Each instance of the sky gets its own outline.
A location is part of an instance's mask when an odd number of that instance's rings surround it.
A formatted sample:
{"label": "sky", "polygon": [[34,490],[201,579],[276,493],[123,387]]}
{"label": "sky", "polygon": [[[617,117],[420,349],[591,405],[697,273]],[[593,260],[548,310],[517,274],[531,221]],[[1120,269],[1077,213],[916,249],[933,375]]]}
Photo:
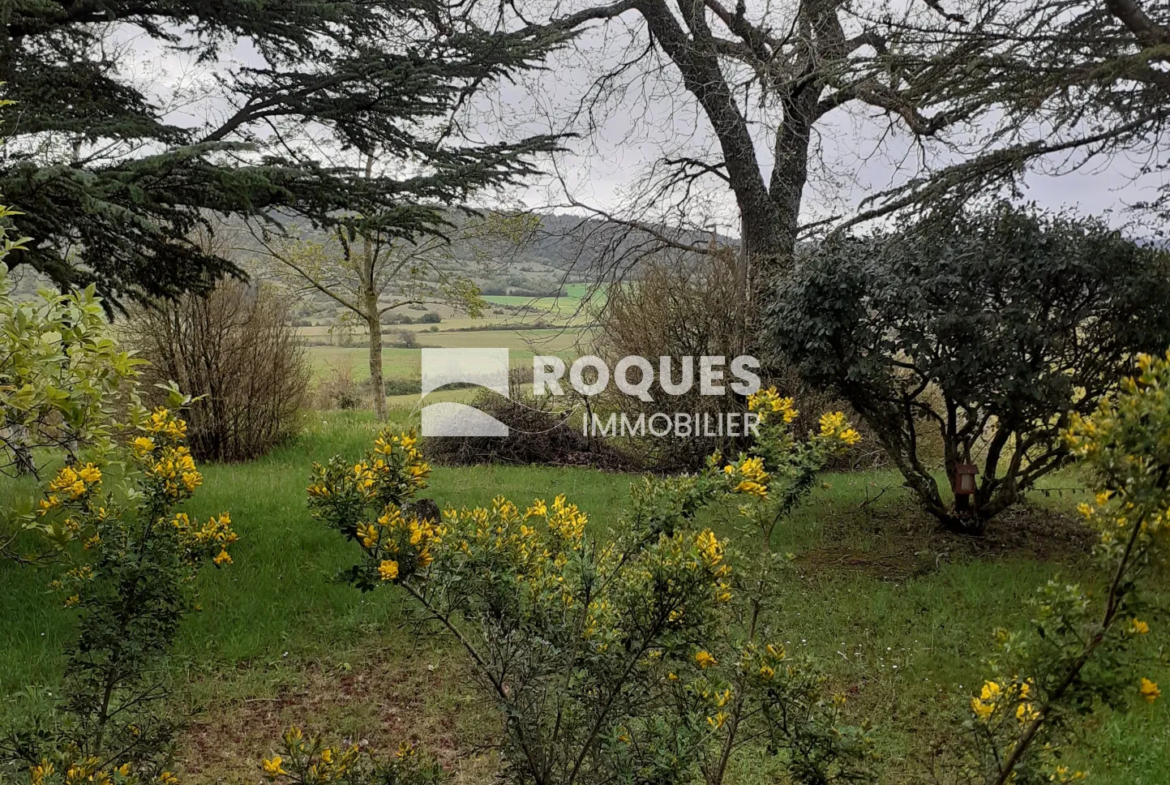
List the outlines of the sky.
{"label": "sky", "polygon": [[[667,200],[647,200],[643,190],[648,177],[663,156],[718,157],[718,149],[705,118],[679,84],[671,63],[649,61],[618,78],[586,117],[578,113],[593,79],[643,48],[646,36],[632,17],[594,28],[569,49],[554,55],[546,67],[483,94],[461,117],[469,137],[488,140],[552,131],[577,133],[565,142],[567,151],[544,163],[545,175],[520,188],[482,196],[481,205],[586,213],[591,209],[713,228],[727,235],[738,235],[738,216],[731,193],[719,181],[708,178],[709,188],[679,211]],[[920,150],[906,133],[889,133],[889,123],[864,111],[838,112],[817,127],[817,156],[805,194],[805,219],[812,221],[834,215],[848,215],[868,195],[903,181]],[[173,107],[169,119],[181,125],[198,124],[231,111],[220,98],[199,97],[216,72],[262,62],[246,40],[226,49],[218,62],[198,67],[188,55],[168,50],[124,28],[111,33],[126,50],[126,73],[137,83],[148,86]],[[1160,175],[1135,176],[1145,161],[1125,157],[1099,161],[1079,171],[1052,177],[1036,171],[1025,176],[1023,197],[1051,210],[1070,208],[1084,215],[1101,216],[1117,226],[1125,220],[1124,205],[1150,196],[1162,183]],[[766,121],[756,126],[758,153],[767,179],[770,139]],[[935,165],[947,159],[947,154],[934,149],[927,158]]]}

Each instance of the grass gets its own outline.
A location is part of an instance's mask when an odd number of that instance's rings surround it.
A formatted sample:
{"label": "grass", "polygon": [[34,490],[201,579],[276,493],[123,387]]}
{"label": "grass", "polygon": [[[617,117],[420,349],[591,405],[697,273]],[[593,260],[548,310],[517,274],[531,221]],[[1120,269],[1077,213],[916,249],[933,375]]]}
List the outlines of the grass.
{"label": "grass", "polygon": [[[535,354],[560,354],[571,358],[576,356],[574,349],[579,342],[588,342],[588,334],[582,330],[501,330],[423,333],[418,337],[421,347],[448,348],[508,348],[513,366],[527,365]],[[313,377],[319,379],[344,368],[349,368],[355,381],[361,382],[369,378],[369,351],[365,346],[344,347],[328,346],[309,346],[306,351]],[[421,350],[390,347],[383,347],[383,372],[386,379],[419,379],[421,371]]]}
{"label": "grass", "polygon": [[[331,579],[356,556],[343,540],[308,518],[303,498],[309,464],[339,452],[354,457],[368,446],[376,427],[369,415],[353,413],[314,413],[301,439],[249,464],[204,466],[205,485],[189,508],[201,516],[229,509],[241,536],[230,569],[204,571],[199,588],[203,608],[183,628],[176,671],[180,704],[200,711],[182,749],[190,783],[256,781],[256,763],[285,724],[296,723],[384,746],[414,736],[437,750],[461,782],[488,782],[496,762],[480,748],[497,728],[496,719],[466,676],[460,653],[410,625],[407,609],[392,590],[364,595]],[[1059,516],[1077,497],[1037,497],[1034,510],[999,521],[1001,535],[984,544],[932,534],[930,524],[915,512],[892,472],[836,474],[778,534],[774,549],[792,556],[775,598],[773,634],[792,651],[817,654],[830,670],[830,689],[848,694],[850,711],[875,718],[883,758],[881,782],[904,783],[929,759],[932,746],[954,738],[956,718],[985,672],[993,629],[1027,624],[1027,598],[1050,576],[1088,581],[1083,542]],[[27,685],[57,686],[64,648],[74,636],[73,617],[46,590],[47,572],[0,563],[1,624],[6,634],[0,653],[0,716],[17,713]],[[476,505],[500,493],[519,501],[564,492],[590,514],[594,534],[619,525],[631,478],[582,468],[502,467],[436,468],[429,494],[444,504]],[[1103,712],[1086,726],[1083,761],[1101,784],[1165,783],[1170,750],[1170,702],[1164,700],[1122,716]],[[1155,660],[1170,647],[1165,614],[1143,644],[1150,677],[1170,686],[1170,663]],[[735,527],[733,509],[710,510],[706,522],[747,544]],[[735,785],[764,785],[768,770],[751,764],[733,772]],[[0,484],[0,504],[32,489],[30,484]],[[1061,476],[1051,486],[1070,487],[1076,477]]]}

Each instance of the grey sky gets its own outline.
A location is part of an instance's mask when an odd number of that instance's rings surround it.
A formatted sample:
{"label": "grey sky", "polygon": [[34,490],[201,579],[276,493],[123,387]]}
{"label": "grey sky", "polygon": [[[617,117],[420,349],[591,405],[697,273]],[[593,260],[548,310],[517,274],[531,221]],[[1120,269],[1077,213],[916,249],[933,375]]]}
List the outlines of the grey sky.
{"label": "grey sky", "polygon": [[[731,194],[717,179],[707,178],[708,189],[681,214],[670,212],[668,203],[655,204],[648,214],[642,187],[648,174],[664,155],[718,158],[718,150],[704,116],[678,84],[672,65],[658,62],[658,71],[639,66],[618,82],[589,117],[573,116],[592,79],[644,45],[644,35],[632,20],[617,20],[584,36],[575,47],[556,55],[546,70],[524,75],[518,84],[503,85],[477,102],[463,118],[467,134],[487,140],[553,130],[584,134],[565,143],[571,149],[547,164],[548,175],[509,193],[485,194],[484,205],[521,204],[534,209],[567,209],[571,200],[618,213],[637,203],[646,217],[686,221],[697,226],[718,225],[722,232],[736,235],[738,217]],[[891,129],[880,117],[838,112],[819,128],[818,153],[806,191],[804,215],[810,220],[847,213],[869,194],[896,184],[916,169],[921,151],[905,133]],[[113,35],[128,47],[127,67],[139,83],[154,83],[153,92],[174,102],[173,121],[186,125],[229,113],[224,101],[198,96],[202,87],[210,86],[212,71],[260,62],[246,41],[233,46],[213,67],[196,67],[188,55],[163,50],[157,43],[122,32]],[[1025,180],[1025,197],[1051,209],[1071,208],[1088,215],[1109,215],[1129,202],[1147,198],[1163,181],[1158,174],[1132,181],[1145,161],[1126,158],[1096,161],[1092,167],[1057,177],[1032,172]],[[769,162],[771,142],[766,123],[756,125],[760,162]],[[936,165],[952,155],[938,148],[927,151],[924,159]]]}

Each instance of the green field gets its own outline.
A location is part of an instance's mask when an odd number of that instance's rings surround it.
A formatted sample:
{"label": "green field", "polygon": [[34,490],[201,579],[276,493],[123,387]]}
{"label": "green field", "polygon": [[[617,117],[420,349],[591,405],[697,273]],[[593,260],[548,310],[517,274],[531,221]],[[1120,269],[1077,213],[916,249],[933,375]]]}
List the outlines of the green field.
{"label": "green field", "polygon": [[[258,759],[290,722],[383,746],[414,737],[437,751],[460,782],[489,783],[497,761],[483,746],[499,726],[468,678],[460,652],[409,624],[402,599],[391,590],[365,594],[331,581],[336,570],[354,561],[354,549],[307,515],[304,492],[309,465],[336,453],[357,456],[376,432],[373,420],[364,414],[326,412],[309,415],[303,436],[260,461],[241,465],[205,466],[205,485],[189,508],[201,516],[229,509],[241,536],[230,569],[204,571],[199,580],[203,609],[184,628],[174,671],[178,708],[196,713],[181,750],[189,783],[256,782]],[[893,472],[834,474],[799,514],[776,534],[775,551],[793,554],[776,617],[791,651],[815,653],[830,670],[831,689],[848,692],[854,717],[873,716],[882,755],[880,782],[900,785],[924,770],[934,744],[946,744],[993,650],[992,630],[1027,624],[1027,600],[1048,577],[1090,581],[1082,539],[1066,536],[1075,523],[1058,515],[1077,501],[1077,494],[1034,496],[1032,510],[1002,520],[1005,536],[985,544],[941,535],[912,507]],[[0,713],[19,716],[40,693],[28,685],[54,690],[75,619],[46,589],[49,572],[0,562],[5,598],[0,615],[7,642],[0,649]],[[536,467],[436,468],[429,494],[442,504],[474,505],[501,493],[520,502],[564,492],[591,515],[591,532],[602,537],[621,522],[631,477],[584,469]],[[1100,713],[1085,724],[1083,761],[1098,783],[1163,783],[1170,754],[1170,702],[1163,700],[1125,714]],[[1170,685],[1169,637],[1164,613],[1141,648],[1150,677]],[[703,518],[722,534],[737,537],[732,511],[719,509]],[[748,767],[733,774],[736,785],[764,785],[769,780]],[[33,487],[0,480],[0,503]],[[1064,473],[1048,486],[1067,489],[1078,481]],[[1164,586],[1156,601],[1170,600]]]}
{"label": "green field", "polygon": [[[577,356],[577,345],[586,348],[589,338],[587,330],[504,330],[422,333],[419,337],[420,347],[448,348],[508,348],[513,366],[527,364],[535,354],[561,354],[567,356]],[[369,353],[366,347],[309,346],[306,350],[313,376],[317,378],[330,374],[336,369],[349,367],[356,382],[369,379]],[[421,356],[419,348],[410,349],[383,347],[383,372],[386,379],[416,379],[420,378]]]}

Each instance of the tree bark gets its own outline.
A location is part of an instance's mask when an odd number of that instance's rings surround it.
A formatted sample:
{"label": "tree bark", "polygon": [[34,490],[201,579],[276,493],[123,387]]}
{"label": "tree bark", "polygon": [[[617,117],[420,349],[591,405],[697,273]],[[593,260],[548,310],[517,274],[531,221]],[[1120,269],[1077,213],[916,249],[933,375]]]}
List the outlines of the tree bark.
{"label": "tree bark", "polygon": [[371,293],[367,296],[366,305],[366,318],[369,335],[369,366],[372,392],[376,415],[379,422],[385,422],[387,418],[387,409],[383,371],[381,327],[378,311],[376,294]]}

